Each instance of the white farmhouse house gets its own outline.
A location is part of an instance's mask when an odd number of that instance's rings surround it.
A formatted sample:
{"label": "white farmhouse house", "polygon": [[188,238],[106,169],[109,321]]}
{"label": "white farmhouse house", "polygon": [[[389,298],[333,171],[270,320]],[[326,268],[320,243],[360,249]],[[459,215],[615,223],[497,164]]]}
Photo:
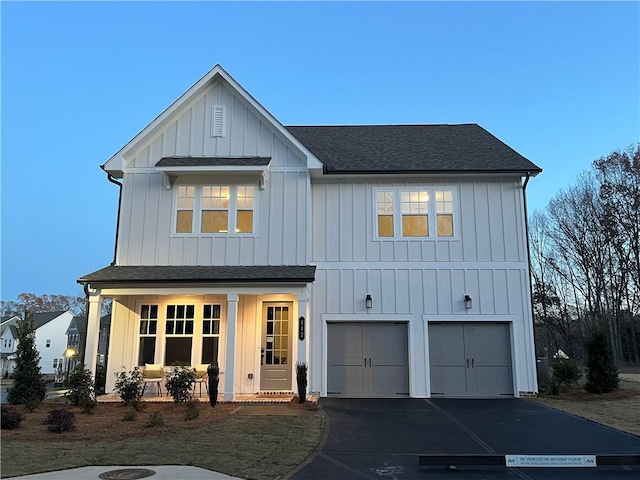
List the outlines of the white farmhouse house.
{"label": "white farmhouse house", "polygon": [[309,389],[323,396],[394,397],[515,397],[537,392],[530,295],[525,200],[525,185],[542,170],[478,125],[284,126],[222,68],[217,65],[102,166],[110,181],[121,187],[114,264],[78,279],[90,296],[86,352],[95,372],[101,304],[106,297],[113,300],[106,391],[112,391],[115,371],[151,364],[201,364],[217,362],[221,370],[220,390],[229,401],[244,393],[296,391],[295,362],[309,364]]}
{"label": "white farmhouse house", "polygon": [[35,345],[40,355],[40,365],[42,374],[49,376],[53,375],[60,370],[66,369],[66,364],[65,351],[67,348],[67,331],[74,316],[71,311],[57,311],[53,312],[34,313],[33,321],[35,332]]}
{"label": "white farmhouse house", "polygon": [[[40,356],[39,364],[42,374],[51,377],[60,369],[66,368],[65,350],[67,349],[67,331],[73,318],[73,313],[69,311],[56,311],[50,312],[35,313],[33,317],[33,326],[35,333],[35,346]],[[17,325],[21,317],[14,316],[2,323],[0,346],[2,350],[2,375],[7,370],[10,374],[15,366],[15,359],[14,355],[17,347]]]}

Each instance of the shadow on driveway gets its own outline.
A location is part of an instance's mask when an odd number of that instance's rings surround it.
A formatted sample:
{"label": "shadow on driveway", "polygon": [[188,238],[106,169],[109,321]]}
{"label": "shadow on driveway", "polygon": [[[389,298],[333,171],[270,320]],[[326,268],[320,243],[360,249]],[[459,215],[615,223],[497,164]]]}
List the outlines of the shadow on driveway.
{"label": "shadow on driveway", "polygon": [[639,478],[640,467],[561,468],[521,468],[517,469],[470,467],[448,470],[444,468],[422,468],[418,466],[418,454],[465,455],[484,454],[640,454],[640,438],[542,406],[518,399],[475,400],[457,399],[328,399],[321,399],[320,405],[327,419],[327,428],[322,442],[314,456],[288,477],[295,480],[325,480],[380,479],[397,480],[420,479],[494,479],[511,478],[536,479],[580,479],[584,478],[631,479]]}

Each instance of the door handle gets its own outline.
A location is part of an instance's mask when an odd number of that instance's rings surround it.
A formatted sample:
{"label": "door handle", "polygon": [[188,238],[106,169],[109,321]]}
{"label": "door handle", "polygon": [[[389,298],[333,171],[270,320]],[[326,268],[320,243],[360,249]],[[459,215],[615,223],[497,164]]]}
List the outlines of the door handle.
{"label": "door handle", "polygon": [[474,366],[474,360],[472,357],[471,364],[472,368],[476,368]]}
{"label": "door handle", "polygon": [[264,348],[261,348],[261,366],[263,365],[264,355]]}
{"label": "door handle", "polygon": [[364,360],[364,366],[366,369],[367,364],[367,360],[366,357],[362,360]]}
{"label": "door handle", "polygon": [[466,367],[469,368],[469,360],[467,357],[466,362]]}
{"label": "door handle", "polygon": [[369,368],[371,368],[371,358],[369,358]]}

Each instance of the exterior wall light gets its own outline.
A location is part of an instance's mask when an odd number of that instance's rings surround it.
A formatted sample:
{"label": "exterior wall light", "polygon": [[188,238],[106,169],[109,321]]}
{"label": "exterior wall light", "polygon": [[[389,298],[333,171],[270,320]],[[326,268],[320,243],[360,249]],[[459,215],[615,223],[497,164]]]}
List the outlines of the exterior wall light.
{"label": "exterior wall light", "polygon": [[465,309],[471,309],[472,307],[472,299],[469,294],[465,294],[464,297]]}
{"label": "exterior wall light", "polygon": [[365,299],[365,305],[367,309],[371,309],[372,307],[372,298],[371,294],[366,294]]}

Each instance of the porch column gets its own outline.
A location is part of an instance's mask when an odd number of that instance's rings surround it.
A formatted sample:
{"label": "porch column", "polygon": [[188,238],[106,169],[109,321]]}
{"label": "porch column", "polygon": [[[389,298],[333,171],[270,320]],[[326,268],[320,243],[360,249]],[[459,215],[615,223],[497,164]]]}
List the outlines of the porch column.
{"label": "porch column", "polygon": [[224,401],[234,401],[234,395],[235,348],[236,344],[236,330],[238,306],[238,293],[229,293],[227,296],[227,318],[226,341],[226,345],[225,378],[224,383],[225,387],[224,394]]}
{"label": "porch column", "polygon": [[[306,294],[302,295],[298,295],[298,308],[296,320],[296,324],[298,327],[297,331],[293,332],[298,341],[297,358],[297,362],[302,363],[307,363],[307,340],[310,329],[309,320],[307,313],[308,298]],[[300,317],[304,317],[304,340],[299,340],[300,324]]]}
{"label": "porch column", "polygon": [[103,300],[100,294],[100,290],[97,290],[89,294],[89,305],[87,323],[87,328],[85,350],[85,365],[91,372],[94,377],[96,373],[97,356],[100,325],[100,319]]}

